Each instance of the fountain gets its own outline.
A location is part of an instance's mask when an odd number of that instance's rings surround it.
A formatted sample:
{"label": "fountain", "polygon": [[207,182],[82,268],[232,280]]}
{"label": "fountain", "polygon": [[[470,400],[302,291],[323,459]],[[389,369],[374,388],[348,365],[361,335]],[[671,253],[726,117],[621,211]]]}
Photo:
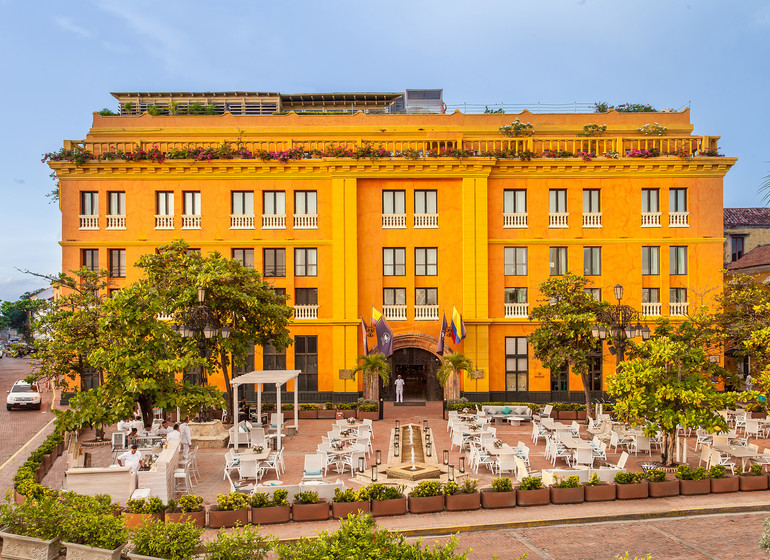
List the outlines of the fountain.
{"label": "fountain", "polygon": [[387,468],[386,472],[387,478],[395,478],[413,481],[432,478],[439,478],[443,472],[436,464],[427,464],[424,452],[423,432],[420,426],[415,424],[408,424],[400,427],[400,441],[404,444],[400,455],[406,460],[400,464]]}

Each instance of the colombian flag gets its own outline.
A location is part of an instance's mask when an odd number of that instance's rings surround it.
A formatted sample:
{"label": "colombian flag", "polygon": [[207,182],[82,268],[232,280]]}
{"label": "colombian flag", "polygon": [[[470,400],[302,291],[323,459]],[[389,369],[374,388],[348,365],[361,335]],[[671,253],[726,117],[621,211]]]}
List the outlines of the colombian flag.
{"label": "colombian flag", "polygon": [[382,314],[373,306],[372,305],[371,312],[371,321],[374,325],[375,324],[382,318]]}
{"label": "colombian flag", "polygon": [[452,337],[455,344],[459,344],[466,336],[466,330],[462,318],[461,314],[459,314],[453,305],[451,324]]}

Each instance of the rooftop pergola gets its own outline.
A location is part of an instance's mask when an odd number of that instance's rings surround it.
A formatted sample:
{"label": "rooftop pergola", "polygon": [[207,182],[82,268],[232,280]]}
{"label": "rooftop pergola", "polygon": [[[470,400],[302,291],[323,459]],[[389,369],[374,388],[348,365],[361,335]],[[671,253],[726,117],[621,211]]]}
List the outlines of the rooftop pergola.
{"label": "rooftop pergola", "polygon": [[[274,384],[276,391],[276,412],[281,414],[281,386],[287,384],[290,380],[295,380],[294,387],[294,425],[298,432],[298,384],[296,380],[301,372],[300,370],[263,370],[254,371],[235,377],[231,382],[233,389],[233,409],[236,415],[235,444],[237,450],[239,442],[239,433],[237,417],[238,411],[238,393],[237,388],[241,385],[253,384],[257,385],[257,414],[261,418],[261,397],[264,384]],[[279,417],[279,421],[276,427],[276,450],[281,448],[281,437],[283,425]]]}

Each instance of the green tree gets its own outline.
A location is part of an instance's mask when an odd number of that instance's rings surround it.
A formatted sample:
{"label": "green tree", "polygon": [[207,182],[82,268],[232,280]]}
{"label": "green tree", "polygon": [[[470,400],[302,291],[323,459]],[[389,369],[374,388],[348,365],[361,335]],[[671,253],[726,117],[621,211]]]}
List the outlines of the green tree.
{"label": "green tree", "polygon": [[727,431],[725,419],[717,411],[735,406],[736,402],[754,399],[758,393],[720,393],[711,380],[718,365],[709,361],[706,351],[701,347],[686,340],[689,335],[673,333],[679,340],[663,335],[659,335],[639,345],[634,351],[635,357],[620,364],[617,373],[609,377],[607,387],[608,393],[616,397],[615,414],[621,419],[636,425],[642,425],[646,435],[651,436],[658,433],[662,435],[661,461],[669,466],[674,460],[675,437],[677,426],[685,428],[704,428],[710,431]]}
{"label": "green tree", "polygon": [[391,370],[390,365],[385,356],[381,352],[367,355],[359,355],[357,358],[357,364],[353,371],[355,373],[362,373],[363,378],[364,396],[366,400],[378,401],[379,397],[379,386],[377,382],[378,377],[384,387],[388,384]]}
{"label": "green tree", "polygon": [[32,325],[35,314],[45,307],[45,301],[34,298],[43,289],[32,292],[25,292],[17,301],[4,301],[0,302],[0,328],[8,327],[14,330],[28,343],[31,339],[33,330]]}
{"label": "green tree", "polygon": [[[117,394],[113,393],[114,385],[103,385],[86,391],[79,392],[69,400],[69,409],[64,411],[57,411],[57,427],[64,431],[73,431],[85,428],[95,428],[97,440],[103,438],[104,428],[130,416],[134,408],[134,402],[128,392],[121,391]],[[109,406],[104,405],[109,402]]]}
{"label": "green tree", "polygon": [[462,371],[471,371],[473,367],[471,360],[463,354],[455,352],[441,358],[441,362],[436,372],[437,377],[444,390],[444,400],[458,399],[460,396],[460,375]]}
{"label": "green tree", "polygon": [[592,328],[596,320],[596,315],[606,306],[584,290],[589,282],[586,278],[568,272],[565,276],[551,278],[540,285],[540,290],[544,297],[539,305],[531,310],[530,319],[539,323],[538,328],[527,337],[533,348],[533,356],[542,362],[545,367],[552,370],[559,369],[568,364],[574,372],[580,375],[584,389],[587,410],[590,411],[591,399],[590,381],[588,374],[592,360],[602,352],[602,345],[600,340],[592,336]]}

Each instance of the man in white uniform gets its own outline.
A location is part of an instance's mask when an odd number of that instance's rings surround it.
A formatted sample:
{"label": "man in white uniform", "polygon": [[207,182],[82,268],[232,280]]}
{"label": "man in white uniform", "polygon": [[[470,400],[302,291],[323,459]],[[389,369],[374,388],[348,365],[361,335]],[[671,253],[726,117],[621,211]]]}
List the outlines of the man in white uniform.
{"label": "man in white uniform", "polygon": [[137,473],[140,467],[142,456],[142,452],[138,450],[138,446],[134,443],[129,451],[127,451],[117,457],[118,463],[122,466],[128,466],[133,473]]}
{"label": "man in white uniform", "polygon": [[396,393],[396,402],[403,402],[403,391],[405,382],[399,374],[395,381]]}
{"label": "man in white uniform", "polygon": [[164,419],[162,423],[160,428],[158,428],[157,433],[158,436],[164,437],[168,435],[171,431],[171,429],[168,425],[168,421]]}
{"label": "man in white uniform", "polygon": [[185,417],[179,429],[180,437],[180,441],[183,447],[183,453],[184,457],[188,456],[191,443],[191,435],[190,428],[188,424],[189,420],[189,417]]}
{"label": "man in white uniform", "polygon": [[175,424],[172,429],[168,434],[166,439],[167,443],[171,443],[173,441],[178,441],[180,440],[180,436],[179,425]]}

